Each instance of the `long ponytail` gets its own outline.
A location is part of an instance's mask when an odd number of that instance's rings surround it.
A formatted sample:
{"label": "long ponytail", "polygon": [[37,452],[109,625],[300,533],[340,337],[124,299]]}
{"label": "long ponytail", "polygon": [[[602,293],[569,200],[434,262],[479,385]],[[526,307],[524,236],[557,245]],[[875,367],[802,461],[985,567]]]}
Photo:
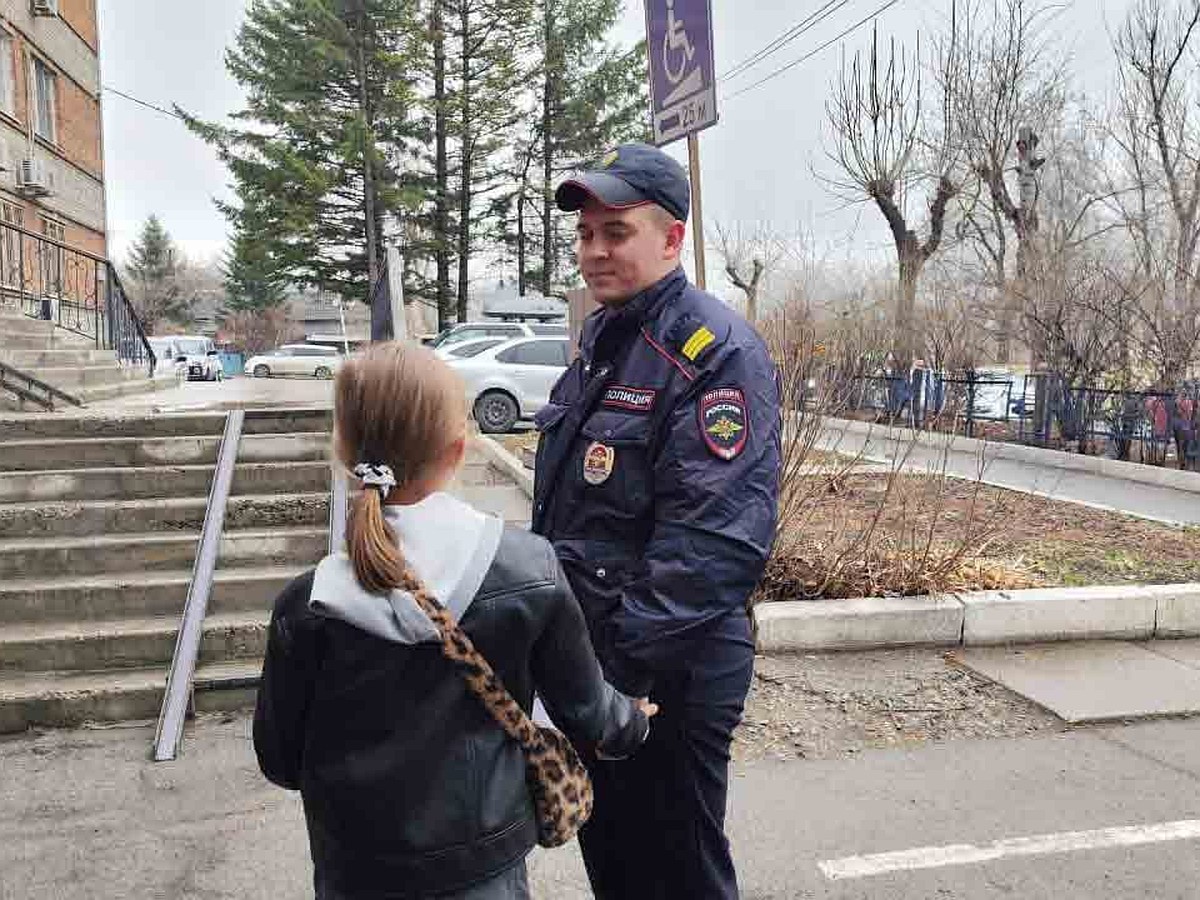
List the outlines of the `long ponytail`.
{"label": "long ponytail", "polygon": [[374,593],[385,593],[404,584],[407,574],[407,564],[400,550],[395,532],[383,513],[383,502],[379,490],[368,487],[358,492],[351,502],[346,529],[347,550],[359,583],[367,590]]}

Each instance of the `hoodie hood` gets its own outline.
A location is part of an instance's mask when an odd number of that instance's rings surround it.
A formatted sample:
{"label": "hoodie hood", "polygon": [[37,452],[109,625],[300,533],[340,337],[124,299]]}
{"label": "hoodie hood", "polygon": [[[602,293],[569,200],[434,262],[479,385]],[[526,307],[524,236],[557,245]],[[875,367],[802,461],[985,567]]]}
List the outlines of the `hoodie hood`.
{"label": "hoodie hood", "polygon": [[[500,519],[485,515],[446,493],[437,493],[412,506],[385,506],[385,517],[397,535],[404,557],[416,576],[457,621],[465,614],[479,589],[497,553],[504,525]],[[352,564],[344,552],[326,557],[316,568],[309,606],[317,615],[340,620],[376,636],[400,644],[441,643],[440,633],[409,592],[397,589],[386,595],[369,593],[357,581]]]}

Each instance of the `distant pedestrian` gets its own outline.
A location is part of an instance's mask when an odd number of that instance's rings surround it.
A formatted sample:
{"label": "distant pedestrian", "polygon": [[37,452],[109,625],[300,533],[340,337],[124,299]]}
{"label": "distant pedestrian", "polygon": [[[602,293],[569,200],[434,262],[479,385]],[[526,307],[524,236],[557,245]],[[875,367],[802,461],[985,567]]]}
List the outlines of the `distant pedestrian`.
{"label": "distant pedestrian", "polygon": [[469,898],[473,900],[519,900],[529,897],[524,859],[539,837],[521,748],[487,712],[458,669],[443,656],[436,606],[444,607],[526,714],[531,710],[535,688],[567,735],[616,758],[631,754],[645,738],[654,708],[621,696],[604,682],[580,610],[546,540],[508,526],[442,492],[461,466],[467,442],[466,390],[451,370],[426,348],[392,343],[375,346],[343,366],[335,387],[335,455],[362,480],[347,526],[347,554],[334,554],[287,586],[275,605],[254,723],[254,743],[262,770],[271,781],[302,793],[318,900],[373,898]]}

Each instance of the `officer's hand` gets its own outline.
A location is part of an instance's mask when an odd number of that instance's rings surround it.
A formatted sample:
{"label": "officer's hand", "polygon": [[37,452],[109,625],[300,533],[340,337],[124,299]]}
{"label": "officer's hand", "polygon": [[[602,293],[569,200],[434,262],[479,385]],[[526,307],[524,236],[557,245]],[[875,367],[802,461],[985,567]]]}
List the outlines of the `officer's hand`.
{"label": "officer's hand", "polygon": [[649,718],[657,714],[659,708],[657,704],[650,702],[648,698],[637,698],[635,702],[640,710]]}

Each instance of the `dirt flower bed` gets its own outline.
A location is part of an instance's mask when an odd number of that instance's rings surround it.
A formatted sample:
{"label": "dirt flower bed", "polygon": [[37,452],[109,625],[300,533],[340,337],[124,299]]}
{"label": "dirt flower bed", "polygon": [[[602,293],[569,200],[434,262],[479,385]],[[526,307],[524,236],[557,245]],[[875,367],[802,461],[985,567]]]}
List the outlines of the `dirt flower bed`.
{"label": "dirt flower bed", "polygon": [[925,476],[854,473],[828,480],[807,500],[805,516],[781,541],[781,549],[769,565],[759,597],[761,601],[920,594],[935,592],[1132,583],[1172,583],[1200,581],[1200,529],[1175,527],[955,479]]}
{"label": "dirt flower bed", "polygon": [[901,748],[954,740],[1016,737],[1066,728],[1055,717],[1009,691],[960,667],[939,650],[908,649],[851,653],[763,656],[756,659],[755,675],[742,724],[734,736],[733,755],[736,760],[838,758],[870,749]]}

